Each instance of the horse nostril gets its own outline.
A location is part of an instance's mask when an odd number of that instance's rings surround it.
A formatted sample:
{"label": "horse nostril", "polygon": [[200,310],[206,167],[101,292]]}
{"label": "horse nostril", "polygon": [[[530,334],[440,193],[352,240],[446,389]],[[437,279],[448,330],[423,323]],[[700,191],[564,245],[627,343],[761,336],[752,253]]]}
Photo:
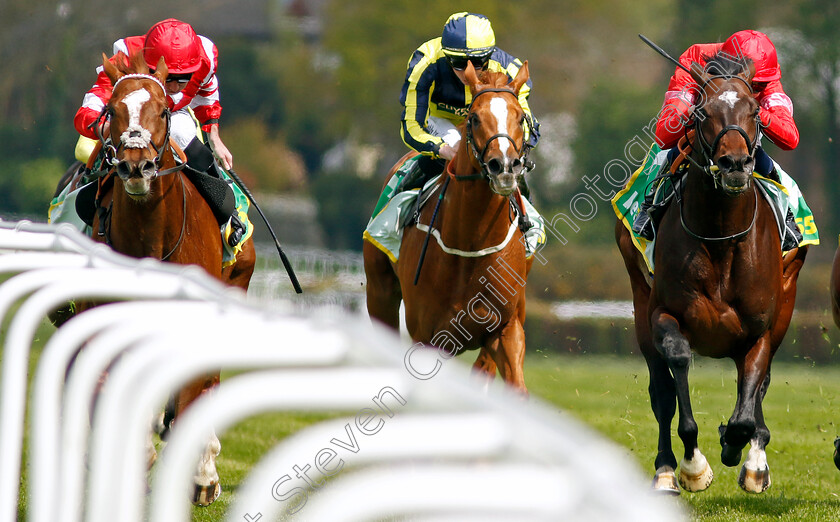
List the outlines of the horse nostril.
{"label": "horse nostril", "polygon": [[728,156],[723,156],[718,159],[717,164],[721,171],[728,172],[732,170],[735,166],[735,162]]}
{"label": "horse nostril", "polygon": [[146,159],[141,164],[140,170],[143,174],[147,176],[154,173],[155,169],[155,164],[153,161]]}
{"label": "horse nostril", "polygon": [[116,167],[118,176],[122,178],[128,178],[130,174],[131,169],[126,161],[120,161]]}
{"label": "horse nostril", "polygon": [[503,170],[503,165],[499,160],[494,158],[490,160],[487,165],[488,172],[492,175],[499,175]]}

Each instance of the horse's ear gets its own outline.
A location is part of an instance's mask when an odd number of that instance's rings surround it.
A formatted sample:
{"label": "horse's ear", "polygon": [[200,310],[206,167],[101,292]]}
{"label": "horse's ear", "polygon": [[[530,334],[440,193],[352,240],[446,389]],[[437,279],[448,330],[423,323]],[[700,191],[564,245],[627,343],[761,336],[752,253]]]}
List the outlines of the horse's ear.
{"label": "horse's ear", "polygon": [[708,82],[710,78],[710,76],[702,65],[696,62],[692,62],[690,69],[690,73],[696,84],[700,88]]}
{"label": "horse's ear", "polygon": [[142,52],[134,52],[130,58],[130,62],[131,70],[137,73],[147,74],[149,72],[149,68],[146,62]]}
{"label": "horse's ear", "polygon": [[155,71],[154,76],[159,79],[164,84],[168,75],[168,68],[166,64],[163,56],[161,56],[158,61]]}
{"label": "horse's ear", "polygon": [[756,73],[756,66],[753,60],[747,60],[743,72],[743,74],[748,83],[751,83],[752,79]]}
{"label": "horse's ear", "polygon": [[528,62],[529,61],[525,60],[519,70],[515,78],[511,81],[509,85],[517,96],[519,95],[519,92],[522,86],[526,83],[529,78],[529,71]]}
{"label": "horse's ear", "polygon": [[[115,64],[109,60],[107,56],[102,52],[103,63],[103,67],[105,72],[107,76],[110,80],[113,86],[119,78],[124,75],[120,72]],[[119,56],[118,59],[122,59]]]}
{"label": "horse's ear", "polygon": [[477,86],[479,85],[479,81],[477,73],[471,61],[467,61],[467,66],[464,72],[467,83],[470,87],[474,95],[477,90]]}

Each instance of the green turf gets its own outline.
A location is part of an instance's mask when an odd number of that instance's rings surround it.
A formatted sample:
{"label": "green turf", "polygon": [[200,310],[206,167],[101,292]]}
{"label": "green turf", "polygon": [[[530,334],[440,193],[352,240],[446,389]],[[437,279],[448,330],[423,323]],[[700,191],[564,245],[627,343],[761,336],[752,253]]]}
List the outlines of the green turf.
{"label": "green turf", "polygon": [[[728,420],[734,407],[736,376],[732,361],[696,358],[689,375],[694,413],[700,430],[699,443],[715,473],[715,480],[707,491],[698,493],[683,492],[679,499],[688,506],[693,521],[840,520],[840,473],[833,464],[833,440],[840,431],[835,424],[840,414],[836,404],[840,398],[840,367],[816,368],[801,364],[776,364],[773,369],[771,386],[764,402],[765,416],[772,438],[766,450],[773,484],[765,493],[758,495],[744,493],[736,484],[740,467],[728,468],[721,464],[717,427]],[[531,393],[559,406],[562,415],[570,415],[586,423],[627,449],[652,479],[656,452],[657,427],[649,406],[647,370],[642,358],[582,357],[539,356],[527,360],[526,379]],[[675,451],[681,459],[682,443],[676,436],[676,418],[671,428]]]}

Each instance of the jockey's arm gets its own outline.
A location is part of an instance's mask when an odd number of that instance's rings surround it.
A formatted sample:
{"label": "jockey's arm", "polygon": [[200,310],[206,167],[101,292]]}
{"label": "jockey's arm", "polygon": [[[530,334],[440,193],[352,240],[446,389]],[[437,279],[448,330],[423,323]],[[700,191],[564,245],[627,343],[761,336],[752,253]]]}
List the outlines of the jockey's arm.
{"label": "jockey's arm", "polygon": [[784,150],[792,150],[799,144],[799,132],[793,118],[793,103],[781,87],[781,83],[777,80],[768,84],[757,97],[761,108],[759,113],[763,127],[762,132],[776,145]]}
{"label": "jockey's arm", "polygon": [[223,167],[227,170],[231,169],[233,165],[233,160],[232,155],[221,139],[219,133],[219,124],[211,124],[209,129],[208,136],[212,146],[212,148],[221,162]]}

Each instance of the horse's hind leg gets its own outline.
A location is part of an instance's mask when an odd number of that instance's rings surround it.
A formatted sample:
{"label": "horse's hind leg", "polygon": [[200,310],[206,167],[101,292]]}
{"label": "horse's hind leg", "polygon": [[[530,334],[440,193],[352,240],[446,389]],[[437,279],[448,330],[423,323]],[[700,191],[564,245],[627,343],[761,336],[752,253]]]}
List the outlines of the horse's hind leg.
{"label": "horse's hind leg", "polygon": [[690,400],[688,380],[688,371],[691,360],[691,351],[689,343],[680,331],[678,323],[674,317],[657,308],[652,315],[652,334],[655,347],[667,363],[668,368],[673,377],[673,382],[679,408],[678,433],[684,445],[684,457],[680,464],[680,485],[689,492],[702,491],[710,485],[713,479],[713,473],[705,457],[698,448],[698,428],[693,416]]}
{"label": "horse's hind leg", "polygon": [[246,291],[248,290],[249,284],[255,268],[256,257],[254,244],[252,238],[249,238],[243,245],[241,252],[239,252],[233,265],[225,268],[222,272],[222,280],[233,286],[239,287]]}
{"label": "horse's hind leg", "polygon": [[399,308],[402,297],[399,280],[388,257],[371,243],[363,241],[363,255],[366,278],[366,299],[368,312],[371,318],[378,320],[398,331],[400,327]]}

